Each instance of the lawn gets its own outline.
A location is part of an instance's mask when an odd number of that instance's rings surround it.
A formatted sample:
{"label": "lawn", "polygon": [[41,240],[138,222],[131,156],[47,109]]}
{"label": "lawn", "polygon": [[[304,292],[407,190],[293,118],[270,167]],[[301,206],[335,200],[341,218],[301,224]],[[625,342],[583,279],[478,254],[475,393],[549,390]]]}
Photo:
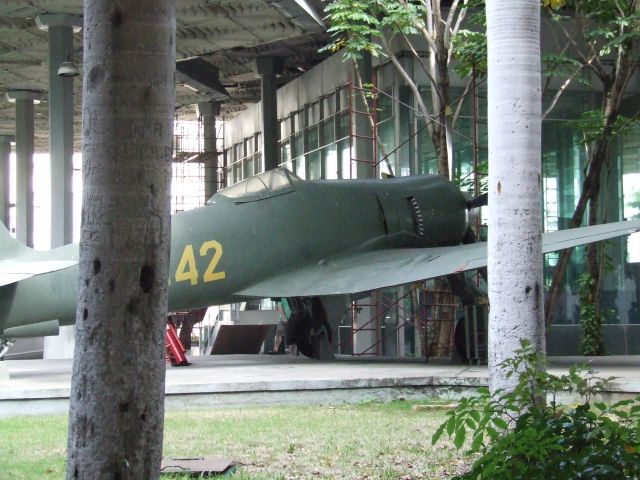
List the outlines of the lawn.
{"label": "lawn", "polygon": [[[236,480],[291,479],[380,479],[397,480],[446,478],[464,469],[467,462],[451,445],[443,442],[431,447],[431,435],[445,416],[440,412],[413,411],[411,402],[400,401],[384,404],[374,403],[331,406],[293,406],[202,409],[167,413],[165,424],[164,457],[169,458],[208,456],[220,456],[232,459],[238,468],[231,478]],[[0,419],[0,478],[19,480],[59,479],[64,477],[64,462],[67,422],[65,416],[38,416]]]}

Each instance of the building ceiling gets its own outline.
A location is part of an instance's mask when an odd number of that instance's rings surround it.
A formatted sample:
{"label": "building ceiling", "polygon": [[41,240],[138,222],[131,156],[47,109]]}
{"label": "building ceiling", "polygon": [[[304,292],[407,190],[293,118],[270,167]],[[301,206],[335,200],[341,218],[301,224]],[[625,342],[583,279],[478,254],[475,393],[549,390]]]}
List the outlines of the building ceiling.
{"label": "building ceiling", "polygon": [[[222,103],[222,114],[229,117],[260,99],[259,82],[251,67],[253,59],[260,56],[276,56],[284,59],[284,70],[278,81],[285,84],[320,61],[324,57],[317,52],[327,41],[321,18],[322,0],[176,0],[177,39],[176,52],[178,60],[200,57],[218,68],[220,81],[230,97]],[[15,106],[6,100],[5,91],[15,89],[39,90],[45,93],[44,100],[35,107],[36,151],[48,151],[48,104],[46,97],[48,86],[48,33],[38,28],[35,21],[38,15],[49,13],[83,14],[82,0],[10,0],[0,2],[0,133],[13,134],[15,127]],[[194,118],[196,103],[213,99],[212,95],[176,85],[176,115],[182,118]],[[80,75],[74,82],[75,126],[75,144],[79,151],[80,138],[82,75],[82,32],[74,34],[74,60],[80,67]]]}

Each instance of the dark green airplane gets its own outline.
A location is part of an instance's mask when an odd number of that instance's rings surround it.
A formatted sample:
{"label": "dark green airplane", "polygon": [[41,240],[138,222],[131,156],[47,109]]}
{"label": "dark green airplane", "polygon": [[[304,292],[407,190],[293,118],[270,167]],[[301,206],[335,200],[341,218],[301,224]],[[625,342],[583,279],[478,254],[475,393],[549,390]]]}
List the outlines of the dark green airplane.
{"label": "dark green airplane", "polygon": [[[169,306],[171,311],[183,310],[268,297],[308,297],[355,294],[486,266],[486,243],[462,244],[467,230],[467,212],[471,205],[456,186],[439,176],[416,176],[385,180],[366,180],[304,181],[285,169],[276,169],[245,180],[214,195],[204,207],[174,215],[172,219]],[[5,228],[0,227],[0,343],[19,337],[57,334],[59,325],[70,325],[75,321],[78,266],[78,245],[69,245],[48,251],[35,251],[14,240]],[[609,224],[544,234],[543,251],[548,252],[631,233],[640,229],[640,221]]]}

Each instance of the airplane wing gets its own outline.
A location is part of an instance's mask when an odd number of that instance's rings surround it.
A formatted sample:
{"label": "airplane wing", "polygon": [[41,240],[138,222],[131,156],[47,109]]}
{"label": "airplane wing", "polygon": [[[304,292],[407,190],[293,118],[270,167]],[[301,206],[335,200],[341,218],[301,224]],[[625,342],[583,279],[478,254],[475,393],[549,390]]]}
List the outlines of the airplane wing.
{"label": "airplane wing", "polygon": [[26,279],[36,275],[61,270],[78,264],[77,260],[5,260],[0,262],[0,287]]}
{"label": "airplane wing", "polygon": [[[334,257],[294,270],[277,275],[243,290],[237,293],[244,296],[268,297],[318,296],[357,293],[389,287],[486,266],[487,262],[487,251],[485,242],[449,247],[421,248],[382,250]],[[628,234],[640,230],[640,221],[626,221],[549,233],[543,235],[543,252],[546,253],[566,248]]]}
{"label": "airplane wing", "polygon": [[547,253],[567,248],[631,234],[640,231],[640,220],[630,220],[573,229],[562,230],[543,234],[543,253]]}

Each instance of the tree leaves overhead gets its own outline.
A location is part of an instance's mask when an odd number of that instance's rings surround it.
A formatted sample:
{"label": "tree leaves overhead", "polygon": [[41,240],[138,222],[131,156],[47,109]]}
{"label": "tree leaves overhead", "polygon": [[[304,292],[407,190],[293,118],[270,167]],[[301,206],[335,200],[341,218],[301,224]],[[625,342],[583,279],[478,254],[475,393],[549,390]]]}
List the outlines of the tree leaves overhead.
{"label": "tree leaves overhead", "polygon": [[476,74],[485,75],[487,71],[487,42],[486,35],[482,32],[467,30],[460,30],[457,35],[452,38],[452,48],[453,56],[457,62],[453,68],[459,76],[463,78],[470,76],[474,69]]}
{"label": "tree leaves overhead", "polygon": [[326,18],[332,26],[327,30],[332,38],[332,42],[321,50],[335,52],[344,48],[344,59],[360,59],[365,52],[375,56],[385,55],[382,48],[377,41],[385,30],[394,33],[412,34],[417,33],[416,26],[425,12],[425,8],[422,2],[411,1],[405,2],[379,0],[369,1],[335,0],[325,8]]}

